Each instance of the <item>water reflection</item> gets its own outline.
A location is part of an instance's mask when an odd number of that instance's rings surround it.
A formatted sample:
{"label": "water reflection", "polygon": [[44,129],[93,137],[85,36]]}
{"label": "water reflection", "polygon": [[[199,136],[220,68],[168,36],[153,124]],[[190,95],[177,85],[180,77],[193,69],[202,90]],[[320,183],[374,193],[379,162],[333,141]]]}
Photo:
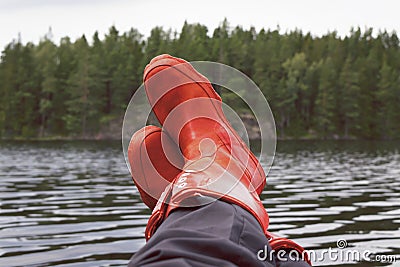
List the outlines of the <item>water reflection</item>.
{"label": "water reflection", "polygon": [[[0,144],[0,186],[1,190],[0,243],[0,266],[125,266],[130,256],[144,244],[144,229],[150,213],[140,200],[137,190],[132,185],[118,142],[18,142],[6,143]],[[346,239],[349,247],[361,251],[369,250],[374,254],[400,254],[400,142],[310,142],[288,141],[278,143],[278,150],[273,167],[269,175],[267,188],[262,195],[263,202],[271,217],[271,231],[294,239],[306,247],[321,254],[326,247],[335,247],[338,239]],[[377,262],[372,263],[348,261],[359,266],[378,266]],[[326,259],[315,265],[331,265],[332,261]]]}

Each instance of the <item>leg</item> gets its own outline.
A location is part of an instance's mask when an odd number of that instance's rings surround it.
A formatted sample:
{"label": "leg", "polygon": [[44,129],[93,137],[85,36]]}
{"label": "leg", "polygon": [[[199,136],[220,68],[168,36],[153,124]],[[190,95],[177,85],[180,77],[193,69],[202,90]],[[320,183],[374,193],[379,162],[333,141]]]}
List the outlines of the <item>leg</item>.
{"label": "leg", "polygon": [[268,241],[256,219],[247,211],[236,205],[221,201],[217,201],[204,206],[191,208],[179,208],[172,212],[158,229],[146,245],[133,256],[130,262],[129,266],[239,266],[275,266],[275,258],[263,262],[257,258],[257,252],[267,246],[267,251],[271,250]]}
{"label": "leg", "polygon": [[[130,265],[162,266],[171,265],[208,266],[308,266],[302,261],[278,261],[273,251],[287,251],[294,250],[301,253],[304,249],[290,240],[274,236],[267,231],[269,220],[268,215],[259,198],[265,184],[265,175],[258,161],[229,124],[222,112],[221,101],[206,78],[198,73],[185,61],[164,55],[154,59],[146,68],[144,77],[146,92],[153,110],[165,131],[166,143],[172,152],[183,152],[177,156],[179,164],[173,165],[163,153],[167,153],[158,136],[163,136],[161,129],[154,127],[137,133],[133,136],[128,152],[132,175],[144,201],[153,211],[146,229],[146,239],[150,240],[131,260]],[[260,250],[266,256],[264,261],[258,259]]]}

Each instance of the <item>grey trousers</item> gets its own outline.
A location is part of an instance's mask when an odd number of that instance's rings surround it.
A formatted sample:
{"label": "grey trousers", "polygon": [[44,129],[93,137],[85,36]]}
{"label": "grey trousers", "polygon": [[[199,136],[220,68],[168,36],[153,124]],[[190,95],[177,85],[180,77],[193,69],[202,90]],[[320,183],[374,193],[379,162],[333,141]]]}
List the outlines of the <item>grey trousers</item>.
{"label": "grey trousers", "polygon": [[258,255],[270,255],[271,248],[257,220],[247,211],[236,205],[217,200],[210,204],[204,206],[192,208],[178,208],[169,215],[146,244],[130,259],[129,266],[146,266],[150,267],[169,266],[251,266],[277,266],[309,266],[306,262],[299,260],[292,260],[278,261],[273,255],[260,260]]}

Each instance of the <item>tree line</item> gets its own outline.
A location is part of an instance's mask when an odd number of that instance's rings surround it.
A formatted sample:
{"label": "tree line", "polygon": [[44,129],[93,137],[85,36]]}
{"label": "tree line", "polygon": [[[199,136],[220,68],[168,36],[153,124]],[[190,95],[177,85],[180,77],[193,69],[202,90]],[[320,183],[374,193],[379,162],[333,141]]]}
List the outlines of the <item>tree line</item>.
{"label": "tree line", "polygon": [[[36,45],[32,43],[22,44],[20,40],[15,40],[8,44],[2,52],[0,64],[0,138],[41,138],[52,137],[95,138],[114,131],[118,138],[123,115],[131,97],[142,82],[142,73],[145,66],[155,55],[167,53],[190,60],[203,60],[220,62],[239,69],[255,81],[268,100],[276,121],[278,136],[285,138],[346,138],[391,139],[400,138],[400,52],[399,39],[396,32],[381,31],[374,35],[372,29],[352,29],[346,37],[339,37],[335,31],[318,37],[298,30],[282,33],[278,29],[257,31],[253,28],[231,27],[225,19],[211,34],[205,25],[184,23],[180,32],[154,27],[147,39],[135,29],[120,33],[113,25],[102,39],[97,32],[89,41],[85,35],[73,41],[68,37],[62,38],[59,44],[55,44],[49,34]],[[222,91],[222,98],[230,99],[229,92]]]}

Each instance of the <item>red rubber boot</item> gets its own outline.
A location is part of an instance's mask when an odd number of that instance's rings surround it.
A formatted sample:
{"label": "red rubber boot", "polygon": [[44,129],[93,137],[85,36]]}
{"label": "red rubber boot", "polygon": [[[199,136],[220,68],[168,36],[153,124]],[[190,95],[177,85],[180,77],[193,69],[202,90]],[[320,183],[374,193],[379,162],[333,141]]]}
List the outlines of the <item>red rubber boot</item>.
{"label": "red rubber boot", "polygon": [[183,164],[183,159],[179,153],[179,149],[166,133],[160,128],[155,126],[146,126],[135,133],[131,139],[128,149],[128,158],[132,177],[143,201],[152,211],[162,193],[165,189],[181,171]]}
{"label": "red rubber boot", "polygon": [[258,196],[265,186],[265,174],[257,159],[230,125],[223,113],[221,99],[212,87],[209,81],[199,73],[186,61],[166,55],[162,55],[153,59],[146,68],[144,74],[144,82],[147,95],[153,111],[166,132],[179,147],[185,162],[183,170],[166,190],[154,210],[146,231],[147,239],[151,236],[160,224],[168,215],[170,211],[177,207],[199,205],[197,196],[201,196],[203,203],[217,199],[236,204],[247,209],[259,222],[265,234],[268,226],[269,218]]}
{"label": "red rubber boot", "polygon": [[[168,187],[181,172],[184,160],[178,152],[179,148],[170,138],[166,133],[156,126],[146,126],[134,134],[128,148],[128,159],[130,164],[132,177],[138,189],[143,201],[150,209],[154,208],[163,191]],[[288,239],[279,237],[272,234],[267,231],[266,235],[273,250],[278,251],[282,249],[287,250],[296,250],[299,254],[303,253],[304,249],[294,242]],[[304,254],[308,263],[311,265],[306,254]],[[148,221],[151,228],[152,222],[155,219]]]}
{"label": "red rubber boot", "polygon": [[250,191],[255,191],[260,195],[266,183],[265,174],[258,160],[230,125],[223,112],[221,99],[212,86],[208,79],[199,73],[187,61],[164,54],[154,58],[146,67],[144,73],[144,82],[148,99],[157,118],[171,137],[179,146],[186,160],[193,160],[200,157],[200,142],[205,139],[212,142],[215,147],[224,146],[234,158],[242,164],[246,172],[247,179],[251,185]]}
{"label": "red rubber boot", "polygon": [[[184,161],[183,171],[177,174],[179,168],[172,172],[166,180],[172,182],[166,186],[155,207],[146,228],[146,238],[149,239],[174,208],[203,205],[217,199],[238,205],[250,212],[258,221],[266,236],[270,238],[270,243],[273,249],[293,249],[303,253],[303,248],[292,241],[274,236],[267,231],[269,218],[258,196],[265,186],[265,175],[260,163],[229,124],[222,111],[221,99],[216,93],[207,79],[196,71],[190,64],[183,60],[166,55],[162,55],[153,59],[146,68],[144,74],[144,80],[146,92],[153,111],[167,133],[176,144],[182,154]],[[161,185],[157,190],[157,195],[162,191]],[[168,163],[158,163],[168,167]],[[151,184],[159,184],[152,181]]]}

